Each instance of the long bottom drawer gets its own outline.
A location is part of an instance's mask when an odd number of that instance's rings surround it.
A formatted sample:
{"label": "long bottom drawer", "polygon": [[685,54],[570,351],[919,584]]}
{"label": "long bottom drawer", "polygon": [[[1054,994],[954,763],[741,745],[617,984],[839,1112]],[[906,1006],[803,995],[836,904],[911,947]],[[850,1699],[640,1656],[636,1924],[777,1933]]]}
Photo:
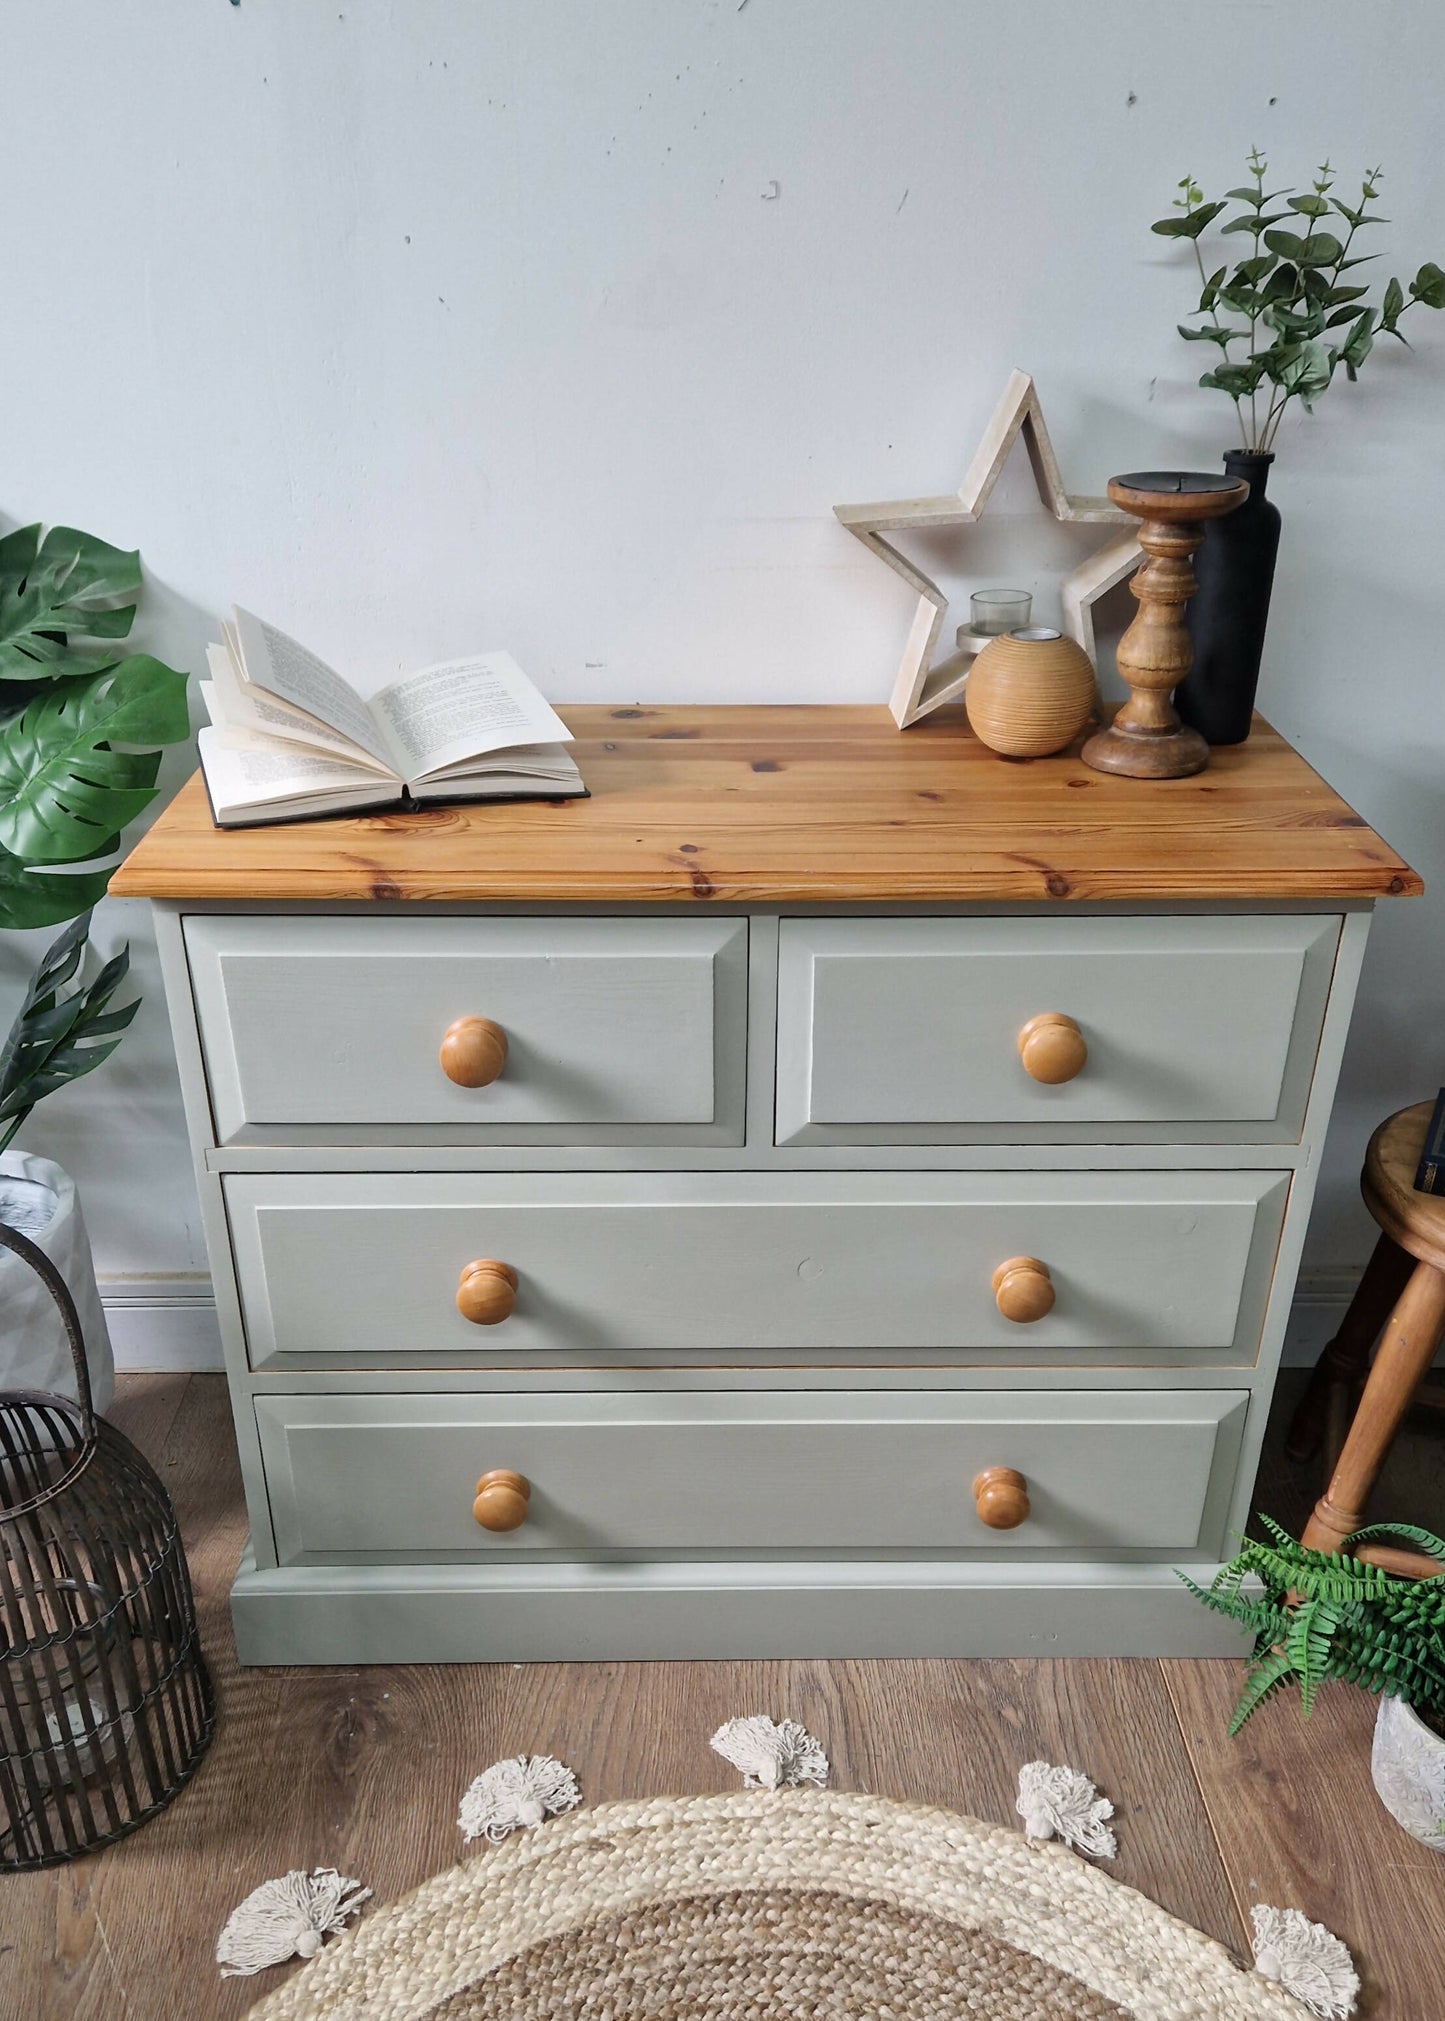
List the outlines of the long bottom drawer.
{"label": "long bottom drawer", "polygon": [[[929,1392],[537,1394],[266,1394],[255,1401],[279,1564],[457,1559],[512,1554],[582,1555],[1036,1551],[1056,1556],[1156,1552],[1217,1555],[1248,1402],[1246,1391],[1043,1392],[1036,1394]],[[479,1477],[495,1470],[522,1475],[530,1491],[521,1525],[503,1533],[482,1527],[472,1512]],[[988,1527],[975,1496],[976,1477],[994,1468],[1022,1475],[1029,1509],[1015,1528]],[[1021,1514],[1020,1489],[1007,1482],[992,1513]]]}

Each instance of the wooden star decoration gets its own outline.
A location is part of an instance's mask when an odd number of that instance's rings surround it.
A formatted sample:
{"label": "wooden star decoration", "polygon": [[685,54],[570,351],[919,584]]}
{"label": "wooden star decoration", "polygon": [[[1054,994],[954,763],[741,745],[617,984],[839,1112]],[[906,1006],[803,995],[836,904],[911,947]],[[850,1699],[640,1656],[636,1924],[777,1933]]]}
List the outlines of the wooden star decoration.
{"label": "wooden star decoration", "polygon": [[[1129,519],[1105,498],[1075,496],[1066,491],[1032,377],[1015,369],[956,494],[834,507],[838,521],[918,593],[919,600],[889,705],[898,727],[905,728],[961,692],[973,654],[963,649],[934,664],[932,658],[949,604],[944,592],[883,535],[900,530],[962,527],[978,522],[1016,438],[1022,433],[1041,501],[1059,523],[1129,526]],[[1061,585],[1065,630],[1095,658],[1093,603],[1132,572],[1141,555],[1133,530],[1118,535],[1074,569]]]}

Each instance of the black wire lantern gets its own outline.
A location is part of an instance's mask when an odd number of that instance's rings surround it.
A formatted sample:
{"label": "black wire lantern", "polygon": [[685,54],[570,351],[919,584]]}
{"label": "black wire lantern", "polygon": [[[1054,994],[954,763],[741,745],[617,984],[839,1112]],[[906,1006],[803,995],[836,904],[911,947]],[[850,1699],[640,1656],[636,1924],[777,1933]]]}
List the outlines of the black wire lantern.
{"label": "black wire lantern", "polygon": [[0,1873],[60,1864],[122,1838],[167,1804],[194,1773],[214,1727],[214,1696],[199,1644],[189,1575],[171,1502],[153,1469],[119,1431],[95,1415],[80,1322],[65,1282],[41,1249],[1,1222],[0,1241],[38,1273],[59,1306],[76,1371],[78,1402],[44,1392],[0,1392]]}

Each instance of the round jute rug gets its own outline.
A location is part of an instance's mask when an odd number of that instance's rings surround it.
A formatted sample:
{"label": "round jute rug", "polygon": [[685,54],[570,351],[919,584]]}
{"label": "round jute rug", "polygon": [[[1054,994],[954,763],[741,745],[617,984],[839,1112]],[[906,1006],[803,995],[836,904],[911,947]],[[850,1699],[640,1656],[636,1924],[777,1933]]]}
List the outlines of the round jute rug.
{"label": "round jute rug", "polygon": [[1303,2021],[1300,2004],[1236,1962],[1224,1948],[1063,1848],[947,1812],[834,1791],[788,1790],[606,1804],[573,1813],[470,1857],[338,1938],[251,2013],[256,2021],[637,2021],[957,2021],[1117,2021]]}

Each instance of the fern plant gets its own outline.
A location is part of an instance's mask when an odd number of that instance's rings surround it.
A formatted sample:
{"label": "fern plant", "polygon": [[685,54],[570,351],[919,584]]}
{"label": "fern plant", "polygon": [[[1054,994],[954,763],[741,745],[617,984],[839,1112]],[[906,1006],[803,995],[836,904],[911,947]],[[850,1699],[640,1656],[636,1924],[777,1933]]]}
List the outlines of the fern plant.
{"label": "fern plant", "polygon": [[1445,1564],[1445,1542],[1424,1530],[1402,1524],[1369,1525],[1348,1538],[1340,1555],[1305,1548],[1269,1517],[1260,1517],[1270,1541],[1249,1541],[1205,1588],[1181,1572],[1177,1575],[1203,1605],[1249,1629],[1255,1640],[1246,1684],[1230,1722],[1229,1734],[1236,1735],[1261,1703],[1291,1682],[1298,1684],[1302,1713],[1310,1715],[1320,1683],[1329,1677],[1351,1682],[1370,1692],[1401,1697],[1433,1723],[1445,1715],[1445,1577],[1411,1580],[1357,1560],[1350,1552],[1355,1544],[1383,1537],[1403,1538]]}

